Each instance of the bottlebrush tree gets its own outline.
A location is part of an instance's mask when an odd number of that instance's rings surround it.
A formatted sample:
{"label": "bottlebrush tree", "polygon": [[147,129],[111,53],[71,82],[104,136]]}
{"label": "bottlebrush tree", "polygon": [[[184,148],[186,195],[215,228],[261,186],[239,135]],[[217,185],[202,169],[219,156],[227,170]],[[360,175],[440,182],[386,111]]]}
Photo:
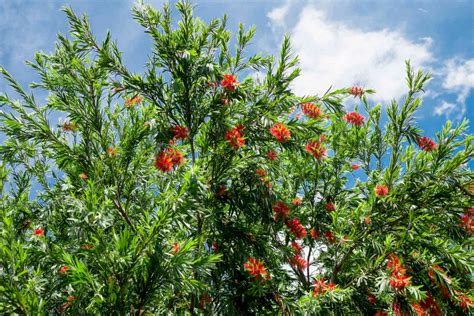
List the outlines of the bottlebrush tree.
{"label": "bottlebrush tree", "polygon": [[[283,40],[279,57],[246,54],[246,49],[256,29],[240,27],[233,47],[226,17],[205,23],[192,15],[192,6],[187,2],[175,4],[181,19],[175,24],[168,6],[159,11],[145,5],[137,5],[132,14],[150,36],[153,44],[144,73],[131,73],[124,64],[118,47],[109,34],[100,42],[93,35],[86,17],[79,17],[69,8],[65,8],[71,28],[70,37],[59,35],[54,53],[37,53],[29,64],[41,78],[30,87],[47,92],[47,100],[39,102],[2,67],[1,72],[18,96],[0,95],[2,143],[0,233],[0,312],[7,314],[207,314],[246,314],[419,315],[466,314],[472,312],[473,176],[468,164],[473,154],[472,136],[466,133],[467,120],[455,126],[448,121],[433,140],[422,134],[413,117],[421,104],[420,94],[430,76],[407,65],[407,93],[404,99],[386,106],[370,105],[367,96],[375,91],[357,87],[329,90],[323,95],[298,97],[289,88],[300,72],[287,36]],[[59,125],[50,122],[57,116],[65,117]],[[348,113],[343,104],[356,107]]]}

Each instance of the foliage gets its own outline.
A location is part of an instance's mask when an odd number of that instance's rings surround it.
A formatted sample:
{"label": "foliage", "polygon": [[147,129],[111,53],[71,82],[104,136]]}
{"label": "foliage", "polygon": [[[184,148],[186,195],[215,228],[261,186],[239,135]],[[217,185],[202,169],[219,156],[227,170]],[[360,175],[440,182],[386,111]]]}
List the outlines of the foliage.
{"label": "foliage", "polygon": [[[472,136],[466,134],[467,120],[455,126],[448,121],[434,141],[423,136],[414,119],[429,74],[414,71],[407,61],[407,95],[401,103],[395,100],[387,108],[386,117],[380,105],[370,106],[367,95],[375,92],[357,87],[329,90],[322,96],[296,97],[289,87],[300,72],[286,35],[283,40],[279,57],[245,54],[256,29],[240,26],[234,48],[226,17],[206,23],[193,16],[191,3],[177,2],[180,21],[174,23],[169,5],[158,11],[147,5],[137,4],[132,15],[152,38],[153,47],[144,73],[131,73],[122,61],[121,52],[109,33],[99,42],[91,32],[87,17],[79,17],[69,8],[65,8],[71,30],[69,38],[60,34],[53,54],[37,53],[29,65],[39,73],[40,81],[30,87],[48,92],[46,103],[40,104],[2,67],[0,71],[21,99],[1,94],[0,128],[5,137],[1,146],[0,311],[7,314],[192,314],[331,314],[338,315],[388,313],[464,314],[472,308],[472,217],[473,175],[468,166],[473,153]],[[346,113],[343,104],[356,102],[355,112]],[[49,120],[60,115],[67,118],[56,127]]]}

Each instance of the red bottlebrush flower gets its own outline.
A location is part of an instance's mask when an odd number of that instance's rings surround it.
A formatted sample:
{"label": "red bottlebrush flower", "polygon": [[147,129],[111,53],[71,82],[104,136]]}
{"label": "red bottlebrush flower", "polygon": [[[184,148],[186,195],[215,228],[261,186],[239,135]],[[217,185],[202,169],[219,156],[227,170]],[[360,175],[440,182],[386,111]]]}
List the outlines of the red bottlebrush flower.
{"label": "red bottlebrush flower", "polygon": [[299,254],[302,250],[302,247],[296,242],[291,242],[291,246],[294,251]]}
{"label": "red bottlebrush flower", "polygon": [[290,212],[290,209],[288,205],[287,205],[282,201],[278,201],[272,207],[275,214],[275,219],[279,218],[283,219],[287,217]]}
{"label": "red bottlebrush flower", "polygon": [[212,302],[212,299],[210,295],[206,293],[204,293],[201,297],[199,304],[200,308],[203,309],[206,307],[206,304]]}
{"label": "red bottlebrush flower", "polygon": [[273,150],[269,150],[267,154],[267,158],[272,161],[274,161],[278,158],[278,154]]}
{"label": "red bottlebrush flower", "polygon": [[290,140],[291,138],[291,133],[290,131],[285,124],[278,122],[273,125],[269,130],[272,135],[280,142],[286,142]]}
{"label": "red bottlebrush flower", "polygon": [[388,187],[385,185],[377,184],[375,188],[375,193],[377,197],[383,197],[387,195],[388,195],[389,191]]}
{"label": "red bottlebrush flower", "polygon": [[358,126],[362,126],[364,123],[364,116],[356,112],[349,112],[344,116],[344,120],[345,120],[353,125]]}
{"label": "red bottlebrush flower", "polygon": [[323,277],[319,277],[321,278],[315,279],[314,286],[315,288],[313,294],[314,296],[318,296],[320,294],[324,294],[328,291],[330,291],[334,290],[336,286],[335,284],[331,282],[332,283],[327,284]]}
{"label": "red bottlebrush flower", "polygon": [[244,265],[245,270],[253,277],[259,279],[263,280],[264,279],[269,279],[270,277],[265,268],[263,262],[251,257],[247,261]]}
{"label": "red bottlebrush flower", "polygon": [[363,95],[364,93],[364,91],[362,87],[360,87],[354,86],[350,88],[350,94],[356,97],[359,96],[359,97]]}
{"label": "red bottlebrush flower", "polygon": [[143,100],[141,96],[137,95],[135,95],[135,96],[127,100],[126,99],[125,106],[128,107],[132,107],[136,105],[136,104],[140,104],[142,101]]}
{"label": "red bottlebrush flower", "polygon": [[394,302],[392,305],[392,310],[394,315],[397,316],[403,316],[403,312],[402,312],[400,303]]}
{"label": "red bottlebrush flower", "polygon": [[377,299],[376,296],[371,293],[369,293],[367,297],[367,299],[370,304],[375,305],[377,303]]}
{"label": "red bottlebrush flower", "polygon": [[327,154],[326,150],[325,150],[320,141],[316,140],[312,140],[307,144],[305,146],[305,150],[315,158],[319,160],[320,160],[326,156]]}
{"label": "red bottlebrush flower", "polygon": [[302,199],[300,197],[296,197],[292,200],[292,204],[295,206],[300,206],[302,203]]}
{"label": "red bottlebrush flower", "polygon": [[213,241],[212,245],[211,247],[214,252],[217,252],[219,248],[217,241]]}
{"label": "red bottlebrush flower", "polygon": [[331,202],[329,202],[325,204],[325,208],[328,212],[332,212],[336,210],[334,209],[336,209],[334,204]]}
{"label": "red bottlebrush flower", "polygon": [[172,248],[172,252],[175,254],[179,252],[180,248],[180,247],[179,243],[175,242],[174,244],[173,242]]}
{"label": "red bottlebrush flower", "polygon": [[87,174],[85,173],[81,173],[80,175],[79,173],[79,178],[82,180],[87,180],[89,178]]}
{"label": "red bottlebrush flower", "polygon": [[441,316],[442,312],[439,306],[432,296],[431,293],[428,293],[427,297],[423,300],[419,302],[419,306],[424,310],[426,311],[430,310],[428,311],[430,312],[425,315],[434,316]]}
{"label": "red bottlebrush flower", "polygon": [[236,150],[245,145],[245,140],[242,135],[241,132],[242,128],[239,126],[237,126],[233,128],[228,130],[225,135],[225,140],[229,141],[230,144],[233,149]]}
{"label": "red bottlebrush flower", "polygon": [[171,153],[167,150],[163,151],[162,151],[155,156],[155,162],[154,164],[156,168],[164,172],[168,172],[172,170],[173,166],[173,158],[172,153]]}
{"label": "red bottlebrush flower", "polygon": [[326,239],[331,243],[334,243],[335,242],[335,238],[333,233],[331,232],[333,231],[326,231],[324,234]]}
{"label": "red bottlebrush flower", "polygon": [[459,306],[464,310],[466,310],[466,311],[472,307],[474,307],[474,302],[465,294],[459,291],[455,290],[456,297],[458,301]]}
{"label": "red bottlebrush flower", "polygon": [[301,270],[306,268],[308,266],[308,262],[302,257],[298,254],[294,254],[289,260],[289,262],[292,266]]}
{"label": "red bottlebrush flower", "polygon": [[173,138],[175,139],[179,139],[183,140],[187,139],[189,135],[189,131],[187,127],[178,125],[171,127],[171,131],[173,134]]}
{"label": "red bottlebrush flower", "polygon": [[388,313],[382,310],[378,310],[374,315],[375,316],[388,316]]}
{"label": "red bottlebrush flower", "polygon": [[267,175],[267,174],[266,170],[262,169],[263,168],[260,168],[256,169],[256,174],[261,177],[263,177]]}
{"label": "red bottlebrush flower", "polygon": [[405,287],[410,285],[411,283],[410,278],[412,278],[405,275],[399,274],[398,275],[391,278],[389,282],[391,286],[397,290],[403,290]]}
{"label": "red bottlebrush flower", "polygon": [[322,112],[320,108],[320,107],[317,106],[310,102],[306,102],[308,103],[303,103],[301,107],[302,108],[302,112],[307,116],[314,119],[318,118],[322,116]]}
{"label": "red bottlebrush flower", "polygon": [[81,246],[81,249],[89,250],[94,248],[94,245],[90,244],[85,244]]}
{"label": "red bottlebrush flower", "polygon": [[474,233],[474,222],[472,221],[472,217],[469,213],[465,213],[460,215],[460,222],[459,226],[461,227],[470,233]]}
{"label": "red bottlebrush flower", "polygon": [[428,316],[428,314],[426,310],[420,305],[417,303],[412,303],[411,305],[416,314],[416,315],[421,316]]}
{"label": "red bottlebrush flower", "polygon": [[117,149],[113,147],[109,147],[107,151],[108,156],[110,157],[114,157],[118,154],[118,150]]}
{"label": "red bottlebrush flower", "polygon": [[371,224],[371,220],[369,216],[367,215],[364,220],[366,225],[370,225]]}
{"label": "red bottlebrush flower", "polygon": [[67,266],[63,266],[58,270],[60,274],[66,274],[67,272],[70,268]]}
{"label": "red bottlebrush flower", "polygon": [[355,171],[359,169],[360,167],[360,165],[356,164],[352,164],[351,167],[351,169]]}
{"label": "red bottlebrush flower", "polygon": [[217,197],[224,197],[227,193],[227,187],[225,185],[221,185],[218,189],[216,193]]}
{"label": "red bottlebrush flower", "polygon": [[313,227],[312,229],[311,227],[310,233],[313,239],[316,240],[320,238],[320,233],[317,229]]}
{"label": "red bottlebrush flower", "polygon": [[303,239],[306,238],[307,234],[307,232],[304,226],[300,223],[298,218],[294,218],[286,222],[286,224],[289,230],[292,235],[299,239]]}
{"label": "red bottlebrush flower", "polygon": [[78,124],[68,122],[70,121],[65,121],[67,122],[64,122],[62,127],[64,132],[74,132],[78,129]]}
{"label": "red bottlebrush flower", "polygon": [[406,270],[402,264],[397,256],[393,254],[391,254],[388,259],[387,264],[387,268],[391,270],[391,277],[389,282],[391,286],[398,290],[403,290],[407,286],[411,285],[410,277],[406,275]]}
{"label": "red bottlebrush flower", "polygon": [[40,227],[39,227],[35,229],[34,228],[33,234],[36,236],[43,236],[44,234],[44,229]]}
{"label": "red bottlebrush flower", "polygon": [[425,136],[421,137],[418,137],[416,140],[418,145],[421,149],[425,151],[430,152],[436,149],[437,148],[437,144],[431,139]]}
{"label": "red bottlebrush flower", "polygon": [[225,74],[223,79],[221,81],[221,86],[228,91],[234,91],[237,85],[239,84],[235,77],[231,74]]}
{"label": "red bottlebrush flower", "polygon": [[169,148],[168,151],[170,154],[173,165],[178,166],[182,165],[184,162],[184,157],[183,155],[178,149],[174,148]]}

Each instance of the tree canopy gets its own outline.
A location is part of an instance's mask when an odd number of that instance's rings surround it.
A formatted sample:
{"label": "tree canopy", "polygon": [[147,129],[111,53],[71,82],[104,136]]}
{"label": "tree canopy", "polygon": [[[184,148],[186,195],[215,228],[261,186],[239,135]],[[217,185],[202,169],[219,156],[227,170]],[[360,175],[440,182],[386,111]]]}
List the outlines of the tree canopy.
{"label": "tree canopy", "polygon": [[[47,91],[47,100],[39,102],[2,67],[1,73],[16,95],[0,94],[1,165],[0,232],[0,312],[8,314],[104,314],[151,315],[155,314],[296,315],[311,314],[334,315],[460,315],[472,313],[473,174],[468,165],[473,154],[472,136],[466,132],[467,119],[456,125],[448,121],[432,139],[424,135],[414,118],[430,75],[406,64],[407,96],[388,105],[372,104],[373,90],[355,86],[328,90],[322,95],[295,96],[290,85],[300,73],[297,57],[293,55],[288,35],[283,38],[279,56],[250,55],[247,51],[256,29],[240,26],[235,39],[227,28],[227,17],[206,22],[193,16],[193,5],[184,0],[175,4],[180,19],[176,22],[168,4],[160,10],[139,3],[133,10],[133,17],[150,37],[153,45],[143,72],[133,73],[124,64],[121,52],[109,33],[100,42],[93,34],[86,16],[77,16],[69,6],[64,9],[70,24],[70,36],[59,35],[54,53],[38,52],[28,64],[39,74],[39,82],[31,83],[30,89]],[[66,117],[58,126],[50,122],[52,117]]]}

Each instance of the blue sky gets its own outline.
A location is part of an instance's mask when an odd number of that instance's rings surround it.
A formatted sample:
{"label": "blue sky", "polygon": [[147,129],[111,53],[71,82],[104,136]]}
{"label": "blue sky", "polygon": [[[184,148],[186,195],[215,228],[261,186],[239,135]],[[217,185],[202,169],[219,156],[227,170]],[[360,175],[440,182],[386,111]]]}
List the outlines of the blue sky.
{"label": "blue sky", "polygon": [[[301,1],[297,0],[265,1],[236,0],[232,1],[203,0],[196,2],[195,14],[206,20],[228,13],[231,30],[235,30],[240,20],[247,26],[254,24],[258,28],[251,50],[275,54],[284,33],[291,34],[295,51],[301,58],[302,75],[292,87],[299,94],[321,94],[331,85],[337,87],[359,84],[378,91],[373,101],[388,104],[392,98],[400,99],[406,90],[404,84],[404,60],[410,58],[414,65],[432,72],[433,78],[428,87],[423,106],[417,115],[421,127],[432,137],[447,119],[458,121],[465,117],[472,119],[474,114],[474,1],[388,1],[348,1]],[[24,85],[38,79],[22,61],[32,59],[34,52],[40,50],[51,52],[54,48],[57,32],[67,33],[67,22],[65,16],[59,9],[69,3],[77,13],[88,13],[94,33],[100,38],[109,30],[123,52],[126,64],[134,71],[141,71],[152,43],[131,16],[130,10],[135,1],[117,0],[72,0],[68,1],[38,0],[0,0],[0,64],[8,70]],[[163,1],[155,0],[146,2],[160,8]],[[0,91],[9,91],[4,81],[0,81]],[[472,125],[469,130],[471,134],[474,130]]]}

